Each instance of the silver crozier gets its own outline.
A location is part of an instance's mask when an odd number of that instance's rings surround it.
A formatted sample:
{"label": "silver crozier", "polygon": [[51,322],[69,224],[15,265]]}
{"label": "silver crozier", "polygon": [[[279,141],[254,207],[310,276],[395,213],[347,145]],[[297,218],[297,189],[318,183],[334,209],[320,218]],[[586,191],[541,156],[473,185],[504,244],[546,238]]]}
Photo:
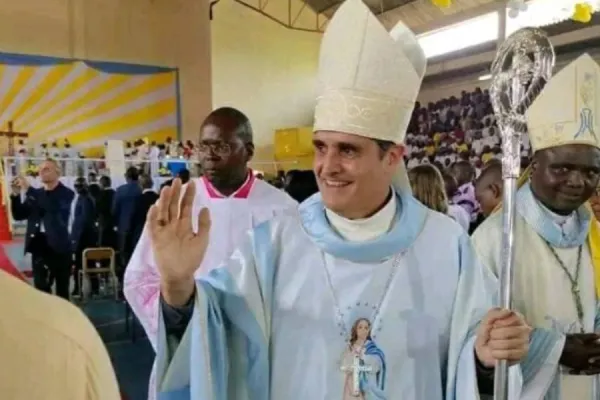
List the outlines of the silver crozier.
{"label": "silver crozier", "polygon": [[[512,303],[512,282],[514,258],[514,225],[517,182],[520,174],[521,152],[521,137],[526,131],[525,112],[551,77],[555,59],[554,50],[546,34],[538,28],[523,28],[510,35],[500,47],[491,68],[492,76],[490,95],[502,141],[502,172],[504,185],[503,200],[503,227],[501,256],[499,306],[510,310]],[[503,361],[496,364],[494,386],[494,400],[509,400],[508,362]]]}

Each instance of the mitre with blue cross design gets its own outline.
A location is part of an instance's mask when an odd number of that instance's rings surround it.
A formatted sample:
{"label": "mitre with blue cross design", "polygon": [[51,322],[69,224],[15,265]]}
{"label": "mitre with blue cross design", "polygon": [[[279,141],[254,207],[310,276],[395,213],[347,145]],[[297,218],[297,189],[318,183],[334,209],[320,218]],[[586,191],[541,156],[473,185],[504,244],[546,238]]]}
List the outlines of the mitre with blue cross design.
{"label": "mitre with blue cross design", "polygon": [[600,116],[600,67],[589,54],[583,54],[556,74],[552,78],[526,112],[527,123],[530,141],[534,151],[570,144],[581,144],[600,147],[600,126],[598,125]]}
{"label": "mitre with blue cross design", "polygon": [[426,67],[426,58],[414,34],[401,21],[389,33],[361,0],[346,0],[339,8],[329,23],[323,37],[320,52],[318,76],[318,95],[315,112],[314,131],[333,131],[359,135],[364,137],[402,143],[410,120]]}

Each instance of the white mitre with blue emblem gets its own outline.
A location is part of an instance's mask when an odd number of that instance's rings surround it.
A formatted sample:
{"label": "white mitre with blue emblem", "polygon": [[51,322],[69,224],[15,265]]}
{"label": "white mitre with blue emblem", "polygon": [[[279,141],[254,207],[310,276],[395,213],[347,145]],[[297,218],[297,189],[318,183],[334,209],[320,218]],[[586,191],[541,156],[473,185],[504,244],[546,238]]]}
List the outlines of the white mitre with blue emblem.
{"label": "white mitre with blue emblem", "polygon": [[600,67],[588,53],[582,55],[565,67],[552,78],[526,112],[527,123],[530,141],[534,151],[570,144],[581,144],[600,147]]}
{"label": "white mitre with blue emblem", "polygon": [[[361,0],[346,0],[340,7],[330,21],[322,39],[318,75],[318,96],[315,112],[314,131],[333,131],[359,135],[365,137],[398,143],[403,143],[426,67],[426,57],[415,35],[400,21],[389,33]],[[404,168],[402,174],[403,186],[408,184]]]}

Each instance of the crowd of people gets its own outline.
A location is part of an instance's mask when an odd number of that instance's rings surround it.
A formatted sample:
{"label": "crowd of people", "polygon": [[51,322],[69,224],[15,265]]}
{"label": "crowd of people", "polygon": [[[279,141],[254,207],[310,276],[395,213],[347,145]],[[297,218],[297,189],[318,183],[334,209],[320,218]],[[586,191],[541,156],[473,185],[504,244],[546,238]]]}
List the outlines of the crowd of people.
{"label": "crowd of people", "polygon": [[[41,142],[32,147],[24,139],[20,139],[14,149],[14,154],[6,154],[12,156],[10,168],[14,175],[39,176],[39,164],[44,160],[50,158],[57,160],[66,176],[85,176],[89,174],[104,175],[108,174],[108,166],[106,162],[107,144],[99,158],[87,158],[83,152],[73,147],[66,137],[61,143],[55,141],[50,143]],[[125,141],[123,150],[126,165],[136,167],[145,173],[155,177],[172,175],[173,167],[180,168],[179,164],[184,163],[185,167],[196,173],[196,169],[199,164],[199,146],[190,140],[182,142],[167,137],[163,143],[140,138],[133,141]]]}
{"label": "crowd of people", "polygon": [[[409,125],[409,129],[406,138],[406,155],[408,168],[423,164],[434,164],[440,169],[448,168],[457,161],[466,161],[471,163],[478,173],[490,159],[501,159],[501,139],[491,103],[489,91],[476,87],[473,92],[462,91],[459,97],[452,96],[424,106],[417,102]],[[521,147],[522,166],[527,167],[531,155],[531,146],[528,135],[523,135]]]}

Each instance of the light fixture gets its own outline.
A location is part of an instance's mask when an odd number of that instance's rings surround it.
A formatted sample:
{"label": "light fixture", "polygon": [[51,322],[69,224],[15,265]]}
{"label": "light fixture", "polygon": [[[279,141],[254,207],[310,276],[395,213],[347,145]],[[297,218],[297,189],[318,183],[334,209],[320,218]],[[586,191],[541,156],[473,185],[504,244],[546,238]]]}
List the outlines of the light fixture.
{"label": "light fixture", "polygon": [[477,79],[480,81],[484,81],[489,80],[493,77],[492,76],[491,74],[486,74],[481,76]]}

